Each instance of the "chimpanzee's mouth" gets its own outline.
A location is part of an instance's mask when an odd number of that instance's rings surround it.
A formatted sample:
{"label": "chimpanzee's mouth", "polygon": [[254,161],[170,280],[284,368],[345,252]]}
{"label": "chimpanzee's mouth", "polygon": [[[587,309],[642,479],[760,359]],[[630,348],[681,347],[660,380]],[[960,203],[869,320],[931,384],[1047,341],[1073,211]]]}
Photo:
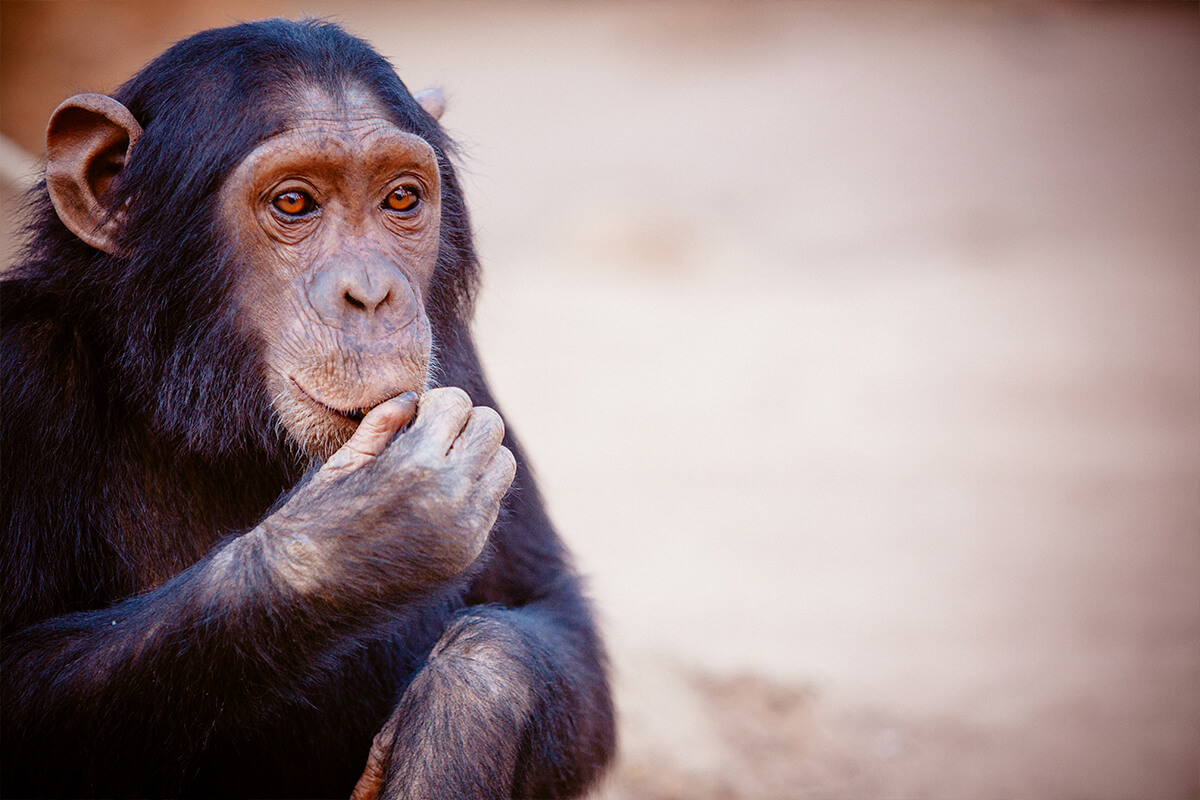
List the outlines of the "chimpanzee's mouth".
{"label": "chimpanzee's mouth", "polygon": [[319,407],[328,412],[350,420],[356,424],[361,422],[364,418],[378,403],[371,405],[350,409],[342,409],[331,406],[319,400],[306,390],[292,377],[291,380],[296,389],[307,399]]}
{"label": "chimpanzee's mouth", "polygon": [[356,424],[361,422],[364,418],[375,406],[369,406],[348,410],[339,409],[317,401],[316,402],[328,411],[350,420]]}

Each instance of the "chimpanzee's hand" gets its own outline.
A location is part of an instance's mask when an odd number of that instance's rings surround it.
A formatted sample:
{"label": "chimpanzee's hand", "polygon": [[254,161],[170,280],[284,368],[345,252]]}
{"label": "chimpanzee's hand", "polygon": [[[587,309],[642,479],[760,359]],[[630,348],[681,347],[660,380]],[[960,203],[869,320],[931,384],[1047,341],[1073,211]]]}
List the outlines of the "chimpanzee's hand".
{"label": "chimpanzee's hand", "polygon": [[[388,400],[368,413],[351,439],[262,526],[272,566],[283,581],[303,593],[378,595],[379,601],[420,590],[446,580],[465,570],[480,553],[517,468],[513,454],[501,444],[505,430],[498,414],[490,408],[474,407],[465,392],[454,387],[429,391],[417,401],[412,393]],[[409,430],[398,433],[411,420]]]}

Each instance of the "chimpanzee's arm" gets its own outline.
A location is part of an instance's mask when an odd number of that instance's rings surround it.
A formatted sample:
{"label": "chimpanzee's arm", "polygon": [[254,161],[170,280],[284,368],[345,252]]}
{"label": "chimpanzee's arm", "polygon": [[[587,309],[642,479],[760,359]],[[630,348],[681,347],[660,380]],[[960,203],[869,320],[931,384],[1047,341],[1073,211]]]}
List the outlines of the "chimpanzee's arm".
{"label": "chimpanzee's arm", "polygon": [[[397,398],[371,411],[349,443],[259,527],[232,540],[158,588],[100,611],[81,612],[44,621],[5,637],[3,652],[4,774],[6,794],[53,793],[56,788],[97,793],[162,792],[181,784],[210,740],[237,743],[249,729],[289,702],[301,701],[307,680],[335,667],[341,655],[374,625],[407,603],[448,583],[475,559],[493,522],[514,467],[511,454],[500,446],[503,428],[495,411],[474,408],[461,390],[439,390],[423,396],[417,418],[407,433],[391,437],[411,416],[413,398]],[[106,783],[109,776],[139,776],[142,786]]]}
{"label": "chimpanzee's arm", "polygon": [[[99,611],[81,612],[48,620],[5,638],[3,651],[4,777],[6,794],[79,792],[160,792],[178,784],[211,735],[237,736],[239,724],[278,707],[282,693],[297,686],[304,674],[336,655],[354,621],[314,613],[275,576],[264,550],[260,530],[240,536],[156,590]],[[141,776],[142,786],[112,785],[105,776]]]}

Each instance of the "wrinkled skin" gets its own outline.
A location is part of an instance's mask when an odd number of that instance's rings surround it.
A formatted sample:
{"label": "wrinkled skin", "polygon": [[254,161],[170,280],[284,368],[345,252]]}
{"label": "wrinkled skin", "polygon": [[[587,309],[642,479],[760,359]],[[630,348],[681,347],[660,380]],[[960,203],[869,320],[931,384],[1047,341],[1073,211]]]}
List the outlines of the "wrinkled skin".
{"label": "wrinkled skin", "polygon": [[[435,153],[422,139],[398,129],[360,93],[341,104],[311,92],[288,130],[264,142],[237,167],[221,193],[221,216],[253,267],[245,272],[237,296],[253,300],[253,309],[241,315],[266,346],[264,381],[283,424],[313,454],[327,458],[354,431],[354,422],[344,414],[370,408],[405,391],[423,391],[428,379],[432,335],[424,304],[437,256],[440,213],[440,183]],[[388,203],[393,191],[413,208],[395,211]]]}
{"label": "wrinkled skin", "polygon": [[[511,452],[501,445],[505,430],[498,414],[489,408],[473,408],[464,391],[453,389],[434,389],[421,397],[419,409],[411,392],[385,402],[366,415],[354,434],[288,502],[258,528],[278,576],[299,593],[326,597],[353,583],[368,582],[382,601],[405,598],[458,575],[472,564],[479,554],[496,519],[500,503],[514,476],[516,464]],[[405,433],[395,434],[412,419],[417,416]]]}

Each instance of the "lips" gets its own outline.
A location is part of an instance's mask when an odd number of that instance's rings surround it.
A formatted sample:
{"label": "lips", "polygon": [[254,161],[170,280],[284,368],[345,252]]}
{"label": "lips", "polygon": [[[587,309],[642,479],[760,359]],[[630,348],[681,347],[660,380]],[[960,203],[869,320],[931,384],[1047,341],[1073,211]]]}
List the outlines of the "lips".
{"label": "lips", "polygon": [[345,418],[357,424],[362,421],[366,414],[384,400],[370,404],[347,408],[341,408],[322,401],[315,396],[316,393],[307,390],[294,378],[290,379],[298,392],[311,402],[326,411]]}

